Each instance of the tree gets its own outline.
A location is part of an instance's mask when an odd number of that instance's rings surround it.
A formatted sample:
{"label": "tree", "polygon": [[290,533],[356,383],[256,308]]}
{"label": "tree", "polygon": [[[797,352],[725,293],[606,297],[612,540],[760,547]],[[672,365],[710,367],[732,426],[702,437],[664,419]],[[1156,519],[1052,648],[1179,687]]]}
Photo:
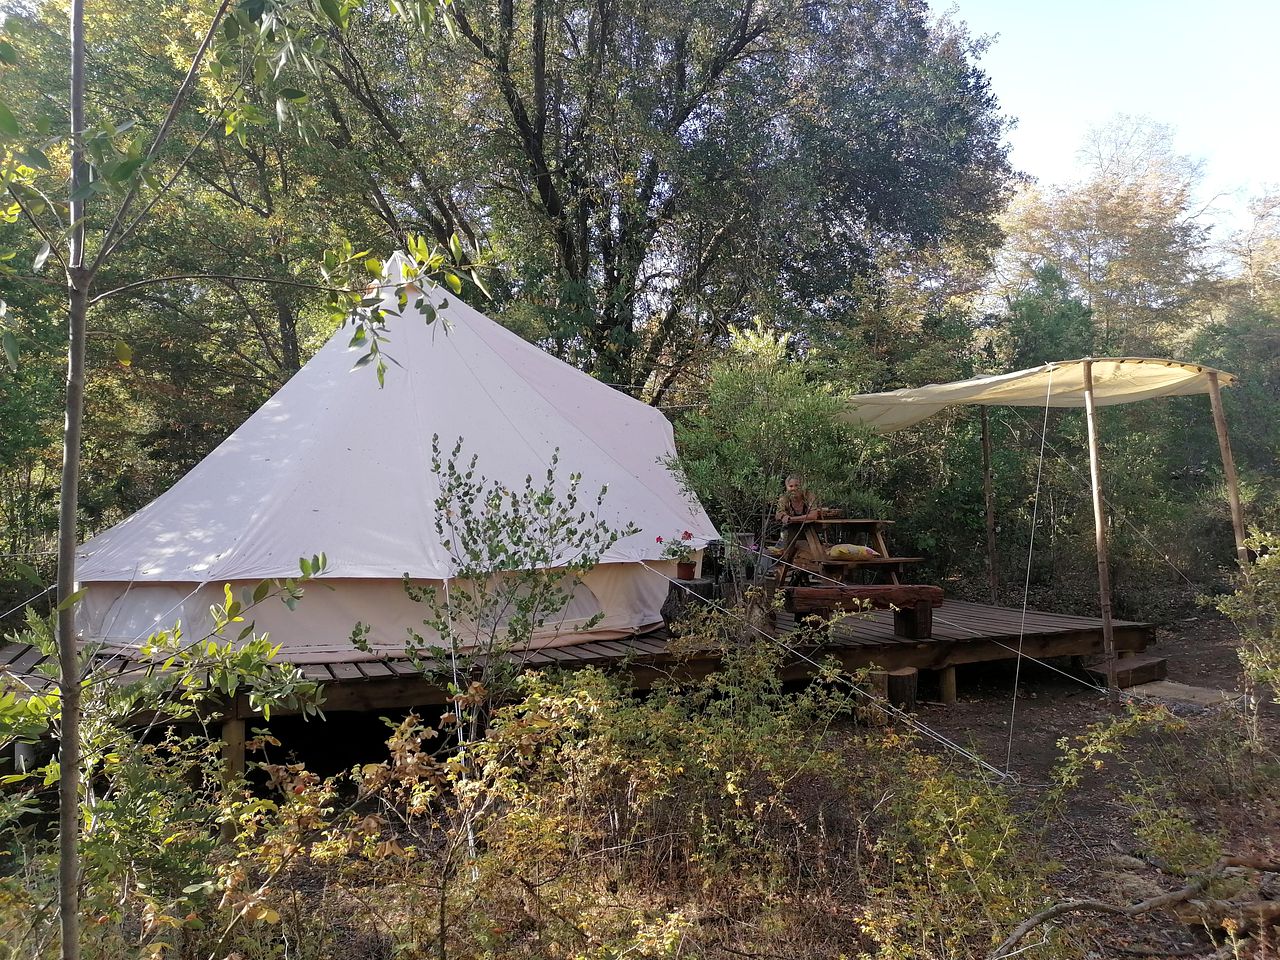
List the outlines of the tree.
{"label": "tree", "polygon": [[1009,235],[1006,259],[1012,263],[1013,285],[1018,286],[1046,264],[1057,268],[1093,315],[1097,326],[1096,347],[1106,355],[1140,355],[1180,340],[1199,320],[1215,292],[1215,275],[1209,259],[1209,232],[1193,199],[1200,180],[1197,166],[1174,151],[1171,128],[1144,120],[1123,117],[1090,134],[1080,154],[1087,170],[1082,180],[1064,186],[1026,189],[1011,209],[1005,224]]}
{"label": "tree", "polygon": [[731,331],[730,354],[711,368],[706,402],[675,424],[679,457],[671,464],[725,530],[747,533],[758,543],[763,543],[786,475],[798,472],[823,503],[853,511],[854,515],[877,516],[882,504],[873,491],[866,465],[878,445],[867,433],[837,419],[843,406],[840,395],[807,376],[804,366],[788,355],[788,337],[772,335],[759,326],[755,331]]}
{"label": "tree", "polygon": [[[1004,124],[982,74],[972,65],[973,46],[955,26],[930,22],[924,4],[864,0],[803,5],[705,0],[678,7],[627,2],[606,8],[591,4],[468,0],[451,4],[453,38],[439,26],[407,36],[380,14],[361,16],[324,82],[329,113],[340,133],[375,145],[367,159],[370,204],[390,222],[417,222],[438,233],[454,229],[472,239],[502,273],[496,293],[506,321],[563,357],[635,393],[661,399],[684,368],[704,360],[709,345],[723,346],[730,325],[749,325],[758,312],[781,317],[819,311],[846,323],[860,302],[848,296],[825,308],[814,303],[927,248],[951,242],[984,251],[998,238],[990,217],[1001,203],[1010,173],[1001,140]],[[461,90],[446,106],[432,90]]]}
{"label": "tree", "polygon": [[[171,97],[138,105],[145,134],[133,134],[138,116],[116,123],[101,105],[88,101],[88,92],[112,64],[88,61],[85,0],[70,0],[68,47],[70,86],[65,115],[44,85],[19,114],[0,101],[0,135],[8,146],[0,174],[12,204],[4,213],[8,221],[26,220],[42,242],[31,266],[34,274],[54,262],[65,271],[68,362],[58,525],[57,640],[60,671],[59,854],[59,908],[64,959],[75,960],[79,956],[78,849],[80,810],[80,702],[83,677],[75,625],[75,555],[78,531],[88,315],[95,305],[135,291],[177,281],[207,282],[251,279],[211,274],[209,270],[113,283],[110,267],[125,254],[141,228],[190,169],[196,148],[222,128],[247,145],[246,127],[265,125],[261,101],[273,102],[278,125],[284,126],[306,95],[289,83],[300,70],[316,72],[315,59],[325,52],[315,41],[320,18],[339,31],[346,22],[338,5],[322,1],[319,14],[304,2],[232,4],[230,0],[188,10],[166,38],[175,50],[186,51],[185,67]],[[348,245],[325,257],[329,309],[339,318],[353,317],[357,327],[352,343],[366,347],[365,361],[376,361],[379,378],[384,374],[381,295],[366,298],[367,269],[380,278],[381,264]],[[206,80],[215,93],[201,108],[200,132],[193,147],[180,143],[179,124]],[[430,271],[443,266],[444,256],[416,246],[409,237],[416,262]],[[13,42],[0,40],[0,61],[12,71],[21,61]],[[132,348],[118,339],[114,353],[123,366],[132,363]],[[17,364],[16,338],[5,330],[6,358]],[[307,287],[315,284],[277,278],[274,283]],[[49,67],[38,60],[28,69],[37,76]],[[456,289],[462,284],[451,271],[443,276]],[[394,291],[405,297],[403,284],[396,278]],[[188,37],[189,24],[196,24],[195,38]]]}
{"label": "tree", "polygon": [[1093,353],[1094,335],[1091,311],[1072,295],[1071,288],[1059,269],[1049,264],[1035,270],[1028,286],[1011,299],[1004,314],[994,317],[994,349],[1003,367],[1016,370],[1048,362],[1089,356]]}

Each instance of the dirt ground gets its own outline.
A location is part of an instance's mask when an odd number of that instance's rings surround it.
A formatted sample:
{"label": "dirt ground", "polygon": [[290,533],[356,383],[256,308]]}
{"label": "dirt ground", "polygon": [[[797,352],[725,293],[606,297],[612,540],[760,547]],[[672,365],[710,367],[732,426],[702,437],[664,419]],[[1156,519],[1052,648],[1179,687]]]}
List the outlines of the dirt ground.
{"label": "dirt ground", "polygon": [[[1135,833],[1132,804],[1123,797],[1143,784],[1169,784],[1169,803],[1185,810],[1199,836],[1220,837],[1222,853],[1280,859],[1280,775],[1271,769],[1263,779],[1239,774],[1240,712],[1166,702],[1187,725],[1182,733],[1146,737],[1087,777],[1064,809],[1052,815],[1046,833],[1047,856],[1059,865],[1053,877],[1060,899],[1093,898],[1126,905],[1184,886],[1185,879],[1151,863]],[[983,665],[960,671],[958,705],[920,704],[920,720],[1010,773],[1018,805],[1029,813],[1039,810],[1060,754],[1059,742],[1111,717],[1106,698],[1088,686],[1070,661],[1052,662],[1071,677],[1024,660],[1014,704],[1014,664]],[[1280,946],[1273,941],[1236,955],[1202,928],[1167,912],[1144,918],[1089,918],[1075,923],[1094,957],[1280,957]],[[1234,626],[1213,614],[1206,614],[1163,626],[1150,653],[1168,658],[1170,681],[1234,692],[1242,687]],[[1264,708],[1260,724],[1264,744],[1280,747],[1280,718],[1273,709]],[[1272,878],[1262,897],[1280,900],[1280,878]]]}

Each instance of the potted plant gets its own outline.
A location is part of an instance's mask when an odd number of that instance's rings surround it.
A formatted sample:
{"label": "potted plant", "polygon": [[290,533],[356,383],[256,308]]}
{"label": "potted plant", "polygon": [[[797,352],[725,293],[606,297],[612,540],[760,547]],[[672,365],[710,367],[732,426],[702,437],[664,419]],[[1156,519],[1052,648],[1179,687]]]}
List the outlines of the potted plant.
{"label": "potted plant", "polygon": [[686,529],[677,537],[665,538],[661,536],[656,536],[656,542],[663,545],[662,558],[677,561],[677,578],[684,580],[695,579],[696,565],[693,558],[694,552],[692,544],[693,534]]}

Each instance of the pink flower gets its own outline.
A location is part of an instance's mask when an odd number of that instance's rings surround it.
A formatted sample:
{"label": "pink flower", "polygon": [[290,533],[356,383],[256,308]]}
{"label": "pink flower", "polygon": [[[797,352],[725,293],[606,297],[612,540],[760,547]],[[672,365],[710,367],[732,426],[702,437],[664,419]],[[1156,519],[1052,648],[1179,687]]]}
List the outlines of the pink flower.
{"label": "pink flower", "polygon": [[660,544],[664,542],[664,540],[662,536],[657,536],[655,539],[656,542]]}
{"label": "pink flower", "polygon": [[690,540],[694,537],[691,532],[687,530],[682,532],[681,539],[684,540]]}

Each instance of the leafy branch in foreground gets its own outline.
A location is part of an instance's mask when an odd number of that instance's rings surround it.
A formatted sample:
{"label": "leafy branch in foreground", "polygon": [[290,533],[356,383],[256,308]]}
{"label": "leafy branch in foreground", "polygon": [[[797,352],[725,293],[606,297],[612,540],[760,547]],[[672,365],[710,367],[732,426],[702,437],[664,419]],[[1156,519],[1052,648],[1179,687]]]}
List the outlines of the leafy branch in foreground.
{"label": "leafy branch in foreground", "polygon": [[1256,558],[1240,581],[1236,592],[1219,600],[1216,607],[1234,622],[1241,635],[1241,645],[1238,652],[1247,677],[1255,685],[1269,689],[1272,699],[1280,703],[1280,535],[1255,531],[1246,543],[1250,553]]}
{"label": "leafy branch in foreground", "polygon": [[[604,615],[593,601],[588,609],[574,609],[575,592],[603,555],[621,539],[639,531],[632,523],[617,530],[599,516],[608,488],[602,486],[593,499],[583,498],[579,472],[561,481],[559,451],[553,453],[543,478],[526,477],[520,488],[510,487],[481,475],[477,455],[464,460],[462,437],[446,455],[436,434],[432,439],[431,473],[438,492],[434,500],[436,532],[454,564],[452,574],[442,585],[416,583],[405,575],[407,595],[428,608],[422,631],[409,629],[406,647],[409,657],[422,670],[439,675],[454,697],[466,697],[470,707],[467,728],[478,731],[489,701],[511,685],[523,653],[543,632],[572,633],[593,629]],[[358,627],[354,638],[362,645],[364,630]]]}

